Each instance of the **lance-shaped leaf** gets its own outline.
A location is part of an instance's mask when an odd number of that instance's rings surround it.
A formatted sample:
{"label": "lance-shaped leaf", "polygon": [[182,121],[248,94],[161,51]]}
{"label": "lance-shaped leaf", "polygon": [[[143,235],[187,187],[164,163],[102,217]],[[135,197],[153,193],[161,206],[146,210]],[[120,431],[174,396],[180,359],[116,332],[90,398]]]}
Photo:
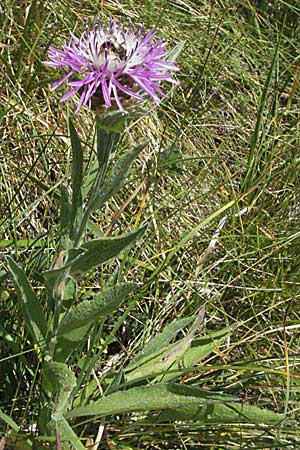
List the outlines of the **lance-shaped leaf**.
{"label": "lance-shaped leaf", "polygon": [[58,362],[50,361],[45,363],[43,367],[44,373],[44,385],[45,389],[49,391],[53,398],[54,404],[54,409],[52,412],[52,417],[55,416],[58,418],[62,417],[62,416],[68,407],[68,403],[72,390],[76,384],[76,378],[74,374],[70,368],[65,364]]}
{"label": "lance-shaped leaf", "polygon": [[166,58],[167,61],[170,61],[175,62],[182,51],[185,45],[185,41],[182,41],[178,43],[174,48],[170,50]]}
{"label": "lance-shaped leaf", "polygon": [[115,392],[97,401],[93,402],[86,406],[76,408],[68,413],[68,417],[89,416],[99,416],[114,415],[123,413],[156,410],[164,410],[166,409],[179,410],[185,406],[192,406],[199,407],[204,405],[213,404],[216,402],[231,402],[236,400],[234,397],[212,392],[201,390],[197,388],[177,384],[169,383],[163,384],[150,385],[143,387],[137,387],[124,391]]}
{"label": "lance-shaped leaf", "polygon": [[72,331],[70,331],[64,335],[59,336],[54,338],[53,345],[53,359],[58,362],[65,363],[74,352],[78,354],[77,352],[85,346],[86,340],[88,334],[91,328],[91,324],[90,322],[86,324],[79,327]]}
{"label": "lance-shaped leaf", "polygon": [[183,367],[187,368],[191,367],[208,356],[213,352],[217,350],[222,341],[231,334],[232,330],[230,327],[227,327],[222,329],[215,332],[210,332],[207,334],[193,340],[190,347],[184,355],[182,362]]}
{"label": "lance-shaped leaf", "polygon": [[124,130],[129,114],[124,110],[125,111],[118,110],[114,110],[116,111],[107,111],[103,114],[97,115],[96,120],[97,126],[100,128],[109,132],[115,132],[120,133]]}
{"label": "lance-shaped leaf", "polygon": [[62,251],[58,256],[54,265],[54,268],[47,271],[43,272],[43,276],[45,281],[45,284],[49,293],[49,305],[51,310],[54,306],[52,296],[54,295],[58,298],[66,299],[65,294],[68,296],[69,294],[65,289],[68,284],[71,283],[69,275],[69,269],[85,251],[82,247],[79,249],[72,249],[69,251],[68,260],[66,264],[64,262],[64,252]]}
{"label": "lance-shaped leaf", "polygon": [[179,376],[188,369],[192,368],[194,364],[207,354],[198,348],[198,353],[196,352],[189,356],[189,360],[185,360],[186,355],[190,351],[194,335],[201,325],[203,318],[204,310],[201,310],[199,315],[195,320],[191,328],[185,336],[181,339],[172,344],[165,346],[157,352],[144,357],[134,369],[128,372],[128,368],[127,367],[125,379],[128,383],[140,379],[146,379],[156,377],[156,381],[164,381],[171,380]]}
{"label": "lance-shaped leaf", "polygon": [[70,217],[71,206],[69,200],[69,196],[67,187],[64,183],[60,187],[61,192],[60,199],[60,224],[61,238],[65,243],[69,233]]}
{"label": "lance-shaped leaf", "polygon": [[148,110],[146,110],[140,106],[135,106],[133,107],[129,107],[125,109],[127,110],[121,111],[122,110],[107,111],[106,112],[97,116],[97,125],[105,130],[120,133],[122,133],[129,119],[136,118],[146,114]]}
{"label": "lance-shaped leaf", "polygon": [[132,149],[123,154],[119,158],[114,164],[113,168],[111,172],[105,181],[104,185],[94,197],[90,207],[90,213],[100,208],[107,200],[118,192],[122,186],[128,175],[129,170],[132,164],[135,159],[139,154],[148,144],[148,141],[138,145]]}
{"label": "lance-shaped leaf", "polygon": [[178,331],[182,330],[192,322],[195,320],[195,316],[190,316],[174,321],[166,326],[165,328],[146,344],[142,351],[135,356],[125,369],[126,373],[140,367],[165,351],[167,345],[176,335]]}
{"label": "lance-shaped leaf", "polygon": [[92,268],[104,263],[117,256],[122,251],[129,247],[131,245],[143,235],[146,229],[146,225],[136,230],[125,235],[114,237],[107,237],[91,240],[82,245],[81,249],[85,250],[85,253],[80,256],[70,267],[70,274],[73,276],[79,276],[85,273]]}
{"label": "lance-shaped leaf", "polygon": [[14,260],[9,256],[6,258],[9,270],[13,278],[14,284],[18,293],[18,300],[21,306],[26,325],[35,343],[39,344],[44,341],[47,333],[47,326],[43,310],[40,303],[33,290],[24,272]]}
{"label": "lance-shaped leaf", "polygon": [[109,159],[109,156],[117,150],[118,142],[119,144],[120,134],[115,132],[109,131],[104,130],[99,123],[98,117],[96,120],[96,147],[97,155],[99,166],[103,171],[106,169],[107,163]]}
{"label": "lance-shaped leaf", "polygon": [[83,183],[82,188],[84,198],[89,192],[89,200],[86,214],[90,213],[93,210],[91,206],[103,188],[104,179],[105,179],[106,170],[110,157],[117,149],[120,138],[120,134],[113,131],[109,131],[103,128],[99,122],[98,116],[96,119],[96,140],[95,144],[96,150],[97,160],[92,163],[87,176]]}
{"label": "lance-shaped leaf", "polygon": [[63,417],[56,421],[57,427],[60,433],[61,441],[67,441],[71,443],[74,450],[86,450],[87,447],[85,447],[79,438],[75,433],[72,428],[66,420]]}
{"label": "lance-shaped leaf", "polygon": [[92,324],[100,318],[105,317],[115,311],[125,300],[128,295],[136,288],[137,284],[135,283],[121,283],[115,286],[104,290],[92,300],[88,301],[88,300],[82,302],[70,309],[61,322],[57,331],[57,336],[68,334],[68,333],[89,323]]}
{"label": "lance-shaped leaf", "polygon": [[[192,420],[194,424],[198,421],[202,423],[215,423],[219,424],[226,423],[239,423],[258,424],[269,425],[279,423],[283,420],[284,416],[281,414],[273,412],[273,411],[244,403],[229,403],[231,404],[213,403],[215,404],[205,405],[198,407],[194,405],[183,406],[182,410],[172,411],[164,411],[159,417],[159,421],[170,421],[174,422],[176,420]],[[156,417],[156,424],[158,419]]]}
{"label": "lance-shaped leaf", "polygon": [[82,197],[81,188],[83,176],[83,152],[79,137],[73,124],[71,119],[69,119],[69,127],[71,143],[72,151],[72,170],[71,174],[72,190],[72,203],[71,207],[70,228],[70,233],[71,239],[76,231],[77,225],[80,219],[81,208],[82,204]]}

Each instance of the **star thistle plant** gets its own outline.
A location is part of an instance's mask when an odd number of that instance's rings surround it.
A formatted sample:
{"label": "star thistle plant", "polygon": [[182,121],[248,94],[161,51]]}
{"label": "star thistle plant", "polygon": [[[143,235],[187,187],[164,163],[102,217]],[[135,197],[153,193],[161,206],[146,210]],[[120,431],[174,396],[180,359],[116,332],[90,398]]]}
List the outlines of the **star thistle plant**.
{"label": "star thistle plant", "polygon": [[108,109],[115,104],[120,110],[124,110],[124,103],[131,99],[144,100],[147,95],[158,105],[164,94],[160,86],[161,81],[175,82],[170,72],[178,70],[174,62],[166,60],[167,52],[164,42],[160,40],[154,41],[155,30],[146,31],[140,26],[135,32],[131,23],[127,31],[121,23],[110,19],[110,25],[106,29],[99,20],[89,31],[88,23],[80,38],[71,33],[71,42],[64,45],[62,50],[51,46],[48,51],[49,61],[45,63],[50,66],[64,69],[68,72],[52,85],[52,91],[66,81],[70,89],[60,100],[66,100],[75,94],[80,94],[77,110],[83,105],[98,108],[103,105]]}
{"label": "star thistle plant", "polygon": [[[142,238],[146,228],[145,223],[131,232],[110,236],[110,227],[104,230],[93,223],[92,215],[104,206],[123,186],[133,162],[148,144],[147,142],[137,145],[118,154],[118,146],[127,121],[137,114],[146,113],[137,105],[127,107],[128,101],[140,103],[150,97],[157,105],[164,95],[159,84],[163,81],[175,82],[170,72],[177,70],[174,60],[181,50],[181,43],[168,55],[162,40],[154,41],[155,30],[144,32],[143,26],[134,31],[132,23],[127,30],[120,23],[111,19],[107,29],[98,21],[89,32],[88,26],[79,39],[72,33],[70,45],[65,43],[62,50],[50,46],[48,53],[49,59],[45,64],[52,67],[66,69],[66,74],[51,86],[53,90],[65,81],[70,88],[61,101],[79,93],[77,112],[83,104],[96,110],[94,147],[87,159],[73,121],[69,118],[69,129],[72,154],[71,174],[67,172],[60,188],[60,220],[59,237],[54,260],[49,268],[42,267],[39,276],[44,281],[43,298],[36,294],[25,272],[12,257],[7,256],[7,267],[14,282],[30,341],[42,368],[42,388],[40,394],[40,413],[37,426],[41,434],[46,435],[57,442],[51,448],[69,449],[69,441],[75,450],[84,450],[84,446],[69,425],[70,413],[80,417],[82,412],[75,409],[81,405],[77,400],[83,394],[83,386],[88,387],[95,367],[101,359],[108,345],[115,340],[122,322],[116,320],[113,332],[105,332],[107,318],[118,313],[118,309],[132,298],[132,294],[138,287],[137,283],[125,280],[122,271],[117,267],[113,276],[103,274],[100,285],[89,290],[91,272],[99,267],[111,261]],[[110,367],[110,379],[103,378],[102,382],[106,394],[117,390],[117,385],[126,381],[127,375],[118,380],[115,388],[109,387],[115,376],[114,367]],[[127,381],[135,385],[136,370],[131,366]],[[116,414],[124,400],[117,400]],[[141,401],[134,391],[137,408]],[[70,366],[78,368],[76,377]],[[87,300],[82,300],[90,290]],[[89,405],[89,397],[83,403]],[[130,307],[124,308],[129,315]],[[163,389],[162,395],[169,396]],[[124,256],[122,267],[126,260]]]}
{"label": "star thistle plant", "polygon": [[[162,81],[175,82],[170,73],[178,69],[174,62],[182,47],[181,43],[168,55],[162,40],[154,41],[155,31],[144,32],[141,26],[135,32],[131,24],[126,32],[120,22],[111,20],[107,29],[98,21],[89,32],[87,27],[79,39],[72,34],[70,45],[64,44],[63,51],[50,46],[48,66],[66,69],[67,73],[53,85],[53,90],[66,81],[70,90],[61,98],[61,102],[76,94],[80,94],[77,111],[83,104],[96,109],[94,148],[86,156],[71,118],[69,124],[72,164],[61,184],[60,193],[55,197],[60,199],[60,223],[55,257],[50,268],[40,267],[40,273],[35,269],[35,283],[43,284],[43,289],[34,290],[26,273],[10,255],[6,257],[7,268],[14,283],[18,305],[26,328],[26,340],[35,354],[36,367],[27,366],[38,379],[41,367],[42,386],[39,392],[39,417],[33,428],[50,441],[45,448],[68,450],[70,446],[76,450],[84,450],[90,445],[81,443],[85,436],[78,437],[75,433],[85,433],[77,418],[89,416],[102,419],[95,448],[101,439],[105,416],[116,416],[119,421],[123,414],[153,411],[146,421],[155,424],[171,420],[189,420],[199,415],[199,420],[218,420],[223,416],[238,419],[245,416],[245,405],[239,409],[226,404],[236,400],[224,394],[199,389],[197,376],[195,385],[175,382],[195,370],[196,364],[216,348],[230,334],[228,328],[194,340],[203,320],[204,308],[198,315],[175,320],[156,336],[128,362],[128,355],[119,358],[114,366],[107,347],[118,338],[122,324],[142,294],[131,297],[139,287],[137,283],[126,279],[122,269],[126,266],[127,258],[125,252],[120,267],[116,264],[114,272],[102,270],[100,278],[92,274],[95,269],[112,261],[143,237],[147,226],[143,225],[130,232],[109,236],[114,224],[100,226],[94,222],[93,215],[122,188],[132,164],[148,143],[143,143],[118,153],[119,142],[127,120],[141,112],[141,108],[126,108],[128,99],[140,102],[150,97],[157,105],[163,95],[160,85]],[[176,333],[187,328],[182,338],[174,339]],[[248,413],[258,416],[255,408]],[[123,311],[120,321],[119,309],[122,305]],[[276,415],[274,420],[281,421],[281,415]],[[184,236],[178,248],[187,240]],[[163,410],[165,415],[154,415]],[[14,431],[20,428],[14,423]]]}

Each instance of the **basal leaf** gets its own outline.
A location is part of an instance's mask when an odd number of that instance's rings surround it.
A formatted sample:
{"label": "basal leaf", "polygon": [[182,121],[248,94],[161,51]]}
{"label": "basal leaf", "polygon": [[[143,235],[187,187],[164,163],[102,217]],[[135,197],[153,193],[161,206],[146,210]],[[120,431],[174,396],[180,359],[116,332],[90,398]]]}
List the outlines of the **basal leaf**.
{"label": "basal leaf", "polygon": [[185,354],[183,358],[182,363],[184,367],[191,367],[208,356],[214,351],[215,351],[224,339],[231,333],[231,329],[227,327],[221,330],[214,332],[210,332],[210,333],[199,338],[193,340],[190,347]]}
{"label": "basal leaf", "polygon": [[221,394],[202,390],[196,388],[177,384],[170,383],[164,384],[149,385],[144,387],[137,387],[124,391],[115,392],[97,401],[93,402],[86,406],[76,408],[68,413],[68,417],[91,416],[99,416],[114,415],[123,413],[143,411],[172,409],[173,410],[179,410],[185,406],[192,406],[199,407],[217,402],[226,402],[235,401],[235,398]]}
{"label": "basal leaf", "polygon": [[91,240],[82,245],[81,249],[85,250],[85,253],[78,258],[71,266],[70,271],[70,275],[76,276],[84,274],[92,268],[104,263],[117,256],[122,251],[126,249],[142,236],[146,230],[146,226],[143,226],[138,229],[125,235],[114,237],[107,237]]}
{"label": "basal leaf", "polygon": [[[6,433],[6,439],[0,438],[0,448],[4,450],[12,449],[17,450],[32,450],[32,439],[26,438],[26,434],[20,433],[20,427],[11,417],[4,413],[0,409],[0,422],[2,422],[12,430],[16,433]],[[6,428],[2,423],[0,427],[1,433],[4,437],[4,431],[2,431]],[[3,444],[3,448],[1,445],[4,440],[5,444]]]}
{"label": "basal leaf", "polygon": [[[130,364],[125,370],[126,374],[125,378],[127,382],[131,382],[137,380],[147,379],[155,377],[154,381],[169,381],[178,377],[195,363],[200,360],[202,355],[200,351],[198,355],[194,354],[188,359],[189,367],[186,363],[186,356],[190,350],[193,340],[194,335],[201,325],[204,314],[204,309],[201,309],[198,316],[192,317],[194,321],[190,329],[183,338],[170,345],[163,345],[158,352],[153,353],[138,360],[138,365],[135,361],[135,366],[133,370]],[[156,338],[152,341],[162,342],[164,335],[167,337],[173,326],[174,331],[176,331],[176,324],[186,325],[182,318],[179,322],[174,322],[168,326],[165,333],[163,332]],[[195,360],[191,359],[193,355]]]}
{"label": "basal leaf", "polygon": [[145,345],[144,349],[127,365],[125,371],[130,371],[140,366],[165,350],[167,345],[176,335],[178,331],[182,330],[196,318],[192,316],[177,320],[176,320],[166,326],[163,331],[159,333]]}
{"label": "basal leaf", "polygon": [[18,293],[18,300],[22,309],[26,325],[35,343],[39,345],[46,340],[47,326],[43,310],[40,303],[33,290],[24,272],[10,256],[6,257],[8,267],[13,279],[14,284]]}
{"label": "basal leaf", "polygon": [[20,427],[11,417],[4,413],[0,410],[0,421],[5,423],[7,425],[13,430],[16,432],[19,432],[20,428]]}
{"label": "basal leaf", "polygon": [[238,424],[242,423],[270,425],[281,422],[284,417],[282,414],[276,413],[268,409],[263,409],[256,406],[243,403],[229,403],[231,404],[213,403],[215,404],[205,405],[197,407],[194,405],[183,406],[181,410],[173,411],[164,411],[159,417],[159,421],[190,420],[194,422],[198,421],[202,423],[215,423],[220,424],[225,423],[233,423]]}

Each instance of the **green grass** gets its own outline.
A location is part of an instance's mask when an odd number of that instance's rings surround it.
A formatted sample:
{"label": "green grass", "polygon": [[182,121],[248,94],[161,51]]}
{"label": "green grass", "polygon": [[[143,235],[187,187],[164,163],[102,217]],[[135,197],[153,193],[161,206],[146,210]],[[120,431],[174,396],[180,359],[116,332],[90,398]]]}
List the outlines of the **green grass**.
{"label": "green grass", "polygon": [[[118,344],[106,347],[100,371],[116,352],[124,362],[140,351],[148,340],[174,319],[194,314],[205,304],[205,331],[231,326],[233,332],[216,353],[205,359],[193,374],[187,374],[185,379],[202,387],[238,396],[241,401],[283,413],[294,424],[275,427],[217,423],[210,424],[197,421],[160,423],[136,414],[134,422],[126,415],[107,419],[105,432],[99,448],[158,449],[299,449],[300,436],[295,422],[299,422],[300,379],[299,234],[299,146],[300,140],[299,57],[300,8],[297,1],[172,0],[122,1],[57,1],[33,2],[27,11],[21,2],[7,0],[1,18],[0,57],[1,65],[0,118],[1,122],[0,209],[1,255],[12,254],[35,280],[37,292],[41,286],[35,271],[48,268],[58,236],[57,189],[70,165],[70,152],[66,120],[75,108],[73,102],[58,104],[60,90],[50,93],[49,84],[56,74],[42,64],[49,44],[60,46],[70,30],[81,31],[87,16],[99,16],[106,20],[111,14],[155,27],[170,47],[185,39],[185,46],[180,58],[179,83],[159,108],[130,128],[128,139],[130,145],[150,138],[150,145],[136,164],[128,183],[94,222],[103,230],[108,228],[115,215],[142,181],[143,186],[121,214],[111,232],[130,231],[139,222],[148,221],[149,227],[144,244],[124,258],[126,277],[143,282],[137,301],[117,335]],[[41,380],[39,364],[28,341],[5,267],[1,262],[0,339],[0,409],[14,420],[24,434],[36,422],[38,414],[38,396]],[[83,141],[91,145],[92,112],[81,112],[73,119]],[[99,424],[91,421],[74,426],[84,436],[96,436]],[[93,283],[99,285],[103,275],[99,272]],[[12,429],[1,421],[0,430]],[[216,246],[210,243],[217,231]],[[214,218],[201,226],[214,213]]]}

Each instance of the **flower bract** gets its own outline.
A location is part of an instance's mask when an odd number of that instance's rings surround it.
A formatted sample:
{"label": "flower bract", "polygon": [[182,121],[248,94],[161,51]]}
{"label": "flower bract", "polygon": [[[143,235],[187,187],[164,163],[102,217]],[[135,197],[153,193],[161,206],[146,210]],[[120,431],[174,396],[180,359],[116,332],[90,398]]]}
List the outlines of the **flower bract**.
{"label": "flower bract", "polygon": [[116,106],[123,111],[124,103],[131,99],[144,100],[148,95],[157,105],[164,95],[160,86],[161,81],[175,82],[170,72],[178,70],[174,62],[166,61],[167,51],[162,40],[154,40],[155,30],[145,31],[140,25],[135,32],[131,23],[127,31],[121,23],[110,19],[110,24],[105,28],[99,20],[89,31],[88,25],[79,38],[71,33],[71,42],[63,44],[63,50],[51,46],[48,51],[49,61],[44,63],[53,67],[66,69],[66,74],[52,85],[51,90],[55,89],[65,81],[70,88],[67,93],[62,96],[61,101],[66,100],[75,94],[79,95],[78,109],[85,104],[91,107],[98,103],[99,107],[103,106],[107,108]]}

